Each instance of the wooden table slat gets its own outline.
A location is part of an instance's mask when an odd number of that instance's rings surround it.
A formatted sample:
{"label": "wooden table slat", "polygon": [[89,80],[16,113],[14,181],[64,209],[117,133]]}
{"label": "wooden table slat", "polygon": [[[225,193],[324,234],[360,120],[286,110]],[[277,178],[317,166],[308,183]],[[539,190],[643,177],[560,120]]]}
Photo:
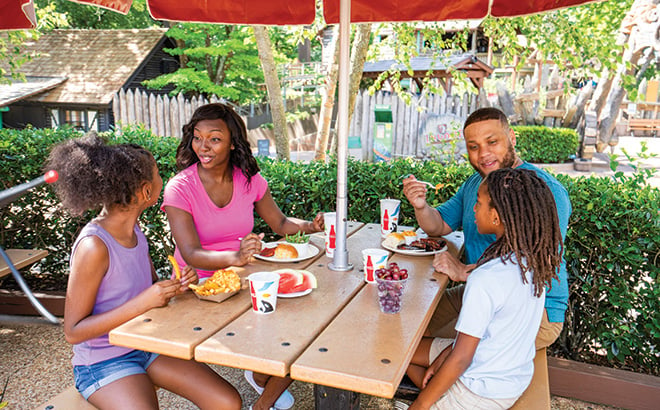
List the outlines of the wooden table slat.
{"label": "wooden table slat", "polygon": [[[388,262],[397,262],[401,268],[409,269],[410,276],[404,293],[402,311],[395,315],[381,313],[377,301],[377,285],[369,285],[364,287],[310,346],[291,366],[291,377],[298,380],[389,398],[393,397],[434,310],[448,283],[448,277],[434,272],[431,256],[407,256],[395,253]],[[463,248],[464,235],[460,232],[444,236],[448,243],[448,251],[458,256]],[[359,346],[371,346],[368,350]]]}
{"label": "wooden table slat", "polygon": [[[109,343],[191,360],[194,356],[194,348],[209,337],[247,311],[251,306],[249,291],[244,284],[243,289],[236,295],[220,303],[200,300],[191,292],[187,292],[172,299],[168,306],[151,310],[113,329],[109,334]],[[313,244],[321,249],[317,257],[294,263],[274,263],[255,259],[246,266],[233,268],[243,279],[253,272],[285,268],[304,269],[320,258],[325,258],[323,248],[322,239],[314,238]],[[352,234],[364,224],[357,222],[352,222],[347,224],[347,233]]]}
{"label": "wooden table slat", "polygon": [[447,277],[433,272],[430,256],[422,257],[395,255],[390,259],[412,272],[404,293],[402,311],[398,314],[381,313],[378,306],[376,285],[366,285],[291,366],[291,377],[298,380],[389,398],[393,396],[427,324],[434,307],[438,302],[448,281]]}
{"label": "wooden table slat", "polygon": [[[211,337],[196,347],[194,358],[198,361],[240,368],[278,376],[284,376],[289,373],[290,365],[321,331],[365,284],[361,272],[355,269],[348,272],[336,272],[328,269],[327,264],[332,260],[324,255],[307,268],[317,277],[318,287],[311,293],[303,297],[290,299],[279,298],[275,312],[268,315],[259,315],[249,310]],[[380,234],[374,223],[357,231],[353,230],[347,240],[348,248],[352,250],[349,254],[349,263],[361,266],[361,249],[377,240]]]}

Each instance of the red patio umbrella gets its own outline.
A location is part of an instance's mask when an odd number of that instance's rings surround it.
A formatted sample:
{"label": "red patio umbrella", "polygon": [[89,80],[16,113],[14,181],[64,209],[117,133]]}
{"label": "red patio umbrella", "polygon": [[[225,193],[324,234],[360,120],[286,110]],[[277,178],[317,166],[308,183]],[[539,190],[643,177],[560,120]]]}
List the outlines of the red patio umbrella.
{"label": "red patio umbrella", "polygon": [[[507,17],[530,14],[592,2],[600,0],[351,0],[350,22],[363,22],[438,21],[454,19],[471,19],[482,18],[488,15],[495,17]],[[155,19],[178,21],[235,24],[288,25],[309,24],[315,19],[315,0],[233,0],[229,1],[187,0],[148,0],[149,10]],[[26,28],[35,28],[36,22],[32,0],[0,0],[0,30]],[[72,0],[80,3],[94,5],[127,14],[133,0]],[[339,23],[340,0],[324,0],[324,16],[327,23]]]}
{"label": "red patio umbrella", "polygon": [[[591,2],[595,0],[324,0],[324,17],[327,23],[340,23],[340,40],[338,118],[338,137],[337,214],[336,249],[334,259],[329,268],[337,270],[350,270],[346,245],[347,191],[347,150],[348,128],[349,40],[351,22],[408,21],[438,21],[454,19],[470,19],[483,18],[488,15],[503,17],[524,15]],[[156,20],[258,25],[292,25],[312,23],[315,17],[315,0],[148,0],[149,11]],[[36,24],[34,19],[26,24],[26,14],[19,11],[30,7],[34,17],[31,0],[0,0],[0,29],[29,28]],[[133,0],[74,0],[82,3],[86,3],[126,13]]]}
{"label": "red patio umbrella", "polygon": [[34,7],[32,0],[0,0],[0,30],[6,30],[27,29],[36,27],[36,19]]}

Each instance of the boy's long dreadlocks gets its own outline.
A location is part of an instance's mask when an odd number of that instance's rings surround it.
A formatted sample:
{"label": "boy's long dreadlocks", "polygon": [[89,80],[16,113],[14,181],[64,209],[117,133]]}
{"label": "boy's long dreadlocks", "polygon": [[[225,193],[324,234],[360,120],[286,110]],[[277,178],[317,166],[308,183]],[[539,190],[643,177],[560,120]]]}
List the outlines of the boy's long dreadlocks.
{"label": "boy's long dreadlocks", "polygon": [[526,283],[525,273],[531,269],[533,273],[534,295],[540,297],[545,286],[550,284],[552,278],[556,278],[563,251],[563,245],[554,198],[546,183],[530,170],[504,168],[489,173],[484,182],[487,186],[490,197],[490,206],[496,209],[504,227],[504,234],[487,248],[476,264],[480,265],[499,256],[504,261],[511,259],[511,255],[515,254],[521,269],[523,283]]}

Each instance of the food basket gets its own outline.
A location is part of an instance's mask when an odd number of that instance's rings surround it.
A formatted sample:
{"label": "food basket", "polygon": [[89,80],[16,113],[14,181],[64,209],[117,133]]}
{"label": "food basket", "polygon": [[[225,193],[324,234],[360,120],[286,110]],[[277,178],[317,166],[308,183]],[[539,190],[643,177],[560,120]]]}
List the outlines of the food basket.
{"label": "food basket", "polygon": [[[195,291],[191,290],[200,300],[205,300],[214,302],[219,303],[239,293],[240,289],[235,291],[225,292],[209,295],[201,295]],[[209,278],[200,279],[199,284],[200,286],[204,284],[204,282]]]}

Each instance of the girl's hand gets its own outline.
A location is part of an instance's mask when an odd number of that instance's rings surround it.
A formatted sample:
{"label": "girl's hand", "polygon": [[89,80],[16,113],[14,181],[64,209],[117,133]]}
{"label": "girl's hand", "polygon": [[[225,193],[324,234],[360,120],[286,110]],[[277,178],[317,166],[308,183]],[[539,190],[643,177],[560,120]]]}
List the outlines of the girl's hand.
{"label": "girl's hand", "polygon": [[324,230],[325,229],[324,222],[324,216],[322,212],[319,212],[315,217],[312,222],[312,232],[319,232]]}
{"label": "girl's hand", "polygon": [[148,288],[142,293],[146,299],[147,309],[164,306],[168,304],[171,298],[176,295],[181,285],[180,281],[176,279],[169,279],[154,283],[153,285]]}
{"label": "girl's hand", "polygon": [[196,269],[191,266],[187,265],[182,269],[181,276],[181,282],[180,280],[181,285],[177,293],[181,293],[185,292],[188,288],[188,284],[197,284],[199,280]]}
{"label": "girl's hand", "polygon": [[264,237],[264,232],[258,235],[254,233],[250,233],[245,237],[241,240],[240,247],[236,254],[237,261],[236,266],[242,266],[250,262],[251,257],[256,253],[260,252],[262,246],[261,242]]}

